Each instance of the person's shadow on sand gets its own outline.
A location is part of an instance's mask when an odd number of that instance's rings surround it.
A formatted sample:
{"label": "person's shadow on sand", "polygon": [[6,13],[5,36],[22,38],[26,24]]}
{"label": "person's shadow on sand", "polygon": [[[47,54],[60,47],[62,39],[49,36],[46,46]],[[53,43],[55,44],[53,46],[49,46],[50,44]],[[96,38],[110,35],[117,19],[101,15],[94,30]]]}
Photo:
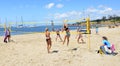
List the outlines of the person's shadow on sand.
{"label": "person's shadow on sand", "polygon": [[78,48],[73,48],[72,51],[76,51],[77,49]]}
{"label": "person's shadow on sand", "polygon": [[80,42],[77,44],[86,44],[86,42]]}
{"label": "person's shadow on sand", "polygon": [[116,52],[114,52],[109,55],[111,55],[115,56],[119,53]]}
{"label": "person's shadow on sand", "polygon": [[55,50],[50,53],[58,53],[58,50]]}

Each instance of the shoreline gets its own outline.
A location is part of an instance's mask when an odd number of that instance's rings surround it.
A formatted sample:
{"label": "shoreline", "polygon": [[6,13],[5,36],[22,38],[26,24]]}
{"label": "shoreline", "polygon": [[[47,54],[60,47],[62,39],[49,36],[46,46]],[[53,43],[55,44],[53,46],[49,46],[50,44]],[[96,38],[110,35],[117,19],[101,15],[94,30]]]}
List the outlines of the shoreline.
{"label": "shoreline", "polygon": [[[13,37],[15,35],[22,35],[27,34],[40,33],[44,33],[44,31],[36,32],[31,32],[19,31],[15,31],[13,32],[12,30],[13,35],[12,33]],[[72,29],[72,31],[77,30],[78,25],[77,27],[76,25],[76,29]],[[3,35],[1,34],[0,36],[4,36],[4,35],[3,31],[1,31],[0,32],[2,32],[3,34]],[[90,29],[95,29],[93,28],[92,28]],[[54,32],[52,31],[51,31],[49,32]],[[102,28],[101,26],[100,28]],[[84,29],[83,28],[83,30],[84,30]],[[20,33],[19,34],[19,32],[20,32]]]}

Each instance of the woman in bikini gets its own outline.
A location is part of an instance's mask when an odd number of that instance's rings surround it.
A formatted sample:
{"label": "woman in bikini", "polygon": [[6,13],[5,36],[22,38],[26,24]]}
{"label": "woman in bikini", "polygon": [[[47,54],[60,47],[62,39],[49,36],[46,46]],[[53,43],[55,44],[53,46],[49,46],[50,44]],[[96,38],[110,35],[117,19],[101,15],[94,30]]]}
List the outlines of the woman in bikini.
{"label": "woman in bikini", "polygon": [[50,33],[47,27],[45,30],[46,41],[47,43],[47,50],[49,54],[50,52],[50,51],[52,44],[51,40]]}
{"label": "woman in bikini", "polygon": [[82,37],[83,37],[81,31],[80,33],[80,28],[78,28],[77,31],[77,42],[80,43],[79,39],[80,41],[80,38],[83,44],[84,42],[84,41]]}
{"label": "woman in bikini", "polygon": [[56,30],[56,35],[57,33],[56,40],[57,42],[58,36],[61,41],[62,42],[63,41],[60,35],[60,34],[59,30]]}
{"label": "woman in bikini", "polygon": [[64,38],[63,45],[65,42],[67,38],[67,47],[69,43],[70,33],[69,28],[67,28],[65,29],[66,33],[66,34]]}

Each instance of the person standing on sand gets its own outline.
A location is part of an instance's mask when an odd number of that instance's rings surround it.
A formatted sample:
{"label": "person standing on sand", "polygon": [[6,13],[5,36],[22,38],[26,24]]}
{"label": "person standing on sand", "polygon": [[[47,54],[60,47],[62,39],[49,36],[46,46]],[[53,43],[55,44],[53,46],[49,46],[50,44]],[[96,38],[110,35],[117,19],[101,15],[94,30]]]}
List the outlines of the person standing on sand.
{"label": "person standing on sand", "polygon": [[65,28],[66,34],[64,38],[63,45],[65,42],[67,38],[67,47],[69,44],[70,33],[69,28]]}
{"label": "person standing on sand", "polygon": [[47,43],[47,50],[49,54],[50,52],[50,48],[51,50],[52,43],[49,30],[48,29],[47,27],[45,30],[46,41]]}
{"label": "person standing on sand", "polygon": [[[10,42],[10,36],[11,38],[10,31],[9,29],[5,29],[5,34],[4,41],[5,43]],[[8,42],[7,40],[8,38]]]}
{"label": "person standing on sand", "polygon": [[98,26],[96,26],[96,34],[98,34]]}
{"label": "person standing on sand", "polygon": [[81,38],[82,43],[84,43],[84,41],[82,37],[82,33],[80,32],[80,28],[78,28],[77,31],[78,35],[77,36],[77,42],[80,43],[79,41]]}
{"label": "person standing on sand", "polygon": [[56,30],[56,35],[57,33],[56,40],[57,42],[58,36],[61,41],[62,42],[63,41],[60,35],[60,34],[59,30]]}

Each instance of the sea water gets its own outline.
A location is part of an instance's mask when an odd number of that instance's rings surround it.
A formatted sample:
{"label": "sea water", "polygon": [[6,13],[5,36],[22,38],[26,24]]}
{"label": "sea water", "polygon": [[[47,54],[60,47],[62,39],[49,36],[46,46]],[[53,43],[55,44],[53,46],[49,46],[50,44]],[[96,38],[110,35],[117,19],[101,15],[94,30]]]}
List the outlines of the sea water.
{"label": "sea water", "polygon": [[[53,27],[55,31],[56,29],[59,30],[57,29],[62,29],[63,26],[61,25],[55,25],[57,26],[52,27],[54,26],[45,26],[31,27],[22,27],[18,28],[14,27],[11,27],[11,35],[17,35],[30,33],[39,32],[44,32],[45,30],[45,28],[49,28],[49,29],[51,32]],[[0,28],[0,36],[4,36],[4,31],[5,33],[4,29],[5,28]],[[70,28],[69,26],[70,30],[74,30],[78,27],[76,26],[70,26]]]}

